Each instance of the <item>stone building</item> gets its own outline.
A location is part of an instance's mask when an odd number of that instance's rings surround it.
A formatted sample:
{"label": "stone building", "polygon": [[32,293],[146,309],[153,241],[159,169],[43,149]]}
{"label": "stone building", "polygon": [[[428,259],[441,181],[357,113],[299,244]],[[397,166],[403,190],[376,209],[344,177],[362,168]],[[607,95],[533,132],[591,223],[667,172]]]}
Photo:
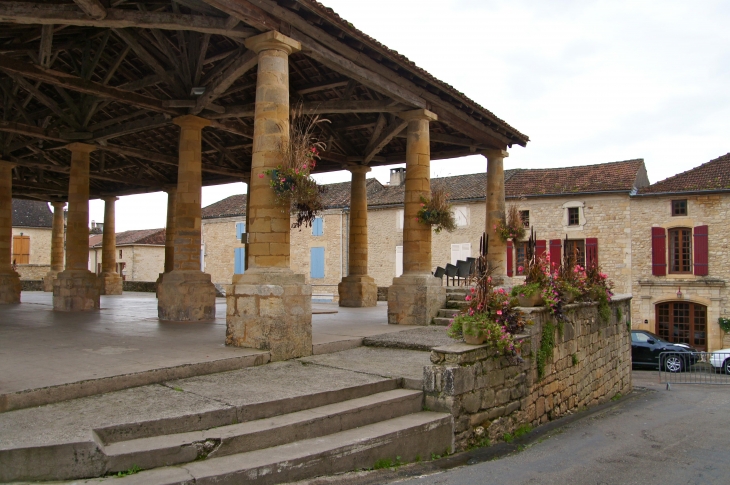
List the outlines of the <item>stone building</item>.
{"label": "stone building", "polygon": [[50,269],[51,259],[51,247],[53,215],[47,202],[21,199],[12,199],[12,260],[15,264],[21,280],[42,280]]}
{"label": "stone building", "polygon": [[[126,281],[155,282],[158,278],[160,273],[164,273],[165,239],[165,229],[133,230],[116,233],[116,272]],[[102,274],[103,235],[90,235],[89,242],[89,271],[98,275]]]}
{"label": "stone building", "polygon": [[632,271],[632,323],[634,327],[649,330],[672,342],[688,344],[698,349],[711,351],[730,346],[730,337],[722,333],[717,318],[730,316],[728,305],[728,283],[730,279],[730,231],[727,222],[730,211],[730,153],[700,166],[640,189],[631,201]]}

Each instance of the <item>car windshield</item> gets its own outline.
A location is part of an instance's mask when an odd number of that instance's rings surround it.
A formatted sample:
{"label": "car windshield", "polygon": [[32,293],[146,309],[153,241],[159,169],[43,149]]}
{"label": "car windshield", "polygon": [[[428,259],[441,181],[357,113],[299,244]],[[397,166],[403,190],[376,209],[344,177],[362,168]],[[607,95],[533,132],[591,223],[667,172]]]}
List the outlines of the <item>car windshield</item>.
{"label": "car windshield", "polygon": [[[637,335],[640,335],[648,339],[652,339],[656,342],[667,342],[656,335],[650,332],[646,331],[642,331],[640,332],[636,332]],[[645,340],[643,339],[638,339],[641,340]]]}

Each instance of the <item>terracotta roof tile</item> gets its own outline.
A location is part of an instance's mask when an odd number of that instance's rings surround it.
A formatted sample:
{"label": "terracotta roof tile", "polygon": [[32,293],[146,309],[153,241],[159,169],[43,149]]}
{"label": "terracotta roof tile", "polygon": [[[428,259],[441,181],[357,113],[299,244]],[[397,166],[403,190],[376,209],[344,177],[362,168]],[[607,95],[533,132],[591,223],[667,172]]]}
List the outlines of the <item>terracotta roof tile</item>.
{"label": "terracotta roof tile", "polygon": [[730,190],[730,153],[710,161],[695,168],[673,176],[649,186],[639,190],[639,194],[676,193],[702,191]]}
{"label": "terracotta roof tile", "polygon": [[[165,242],[165,236],[166,232],[165,228],[160,228],[156,229],[133,230],[122,232],[116,234],[116,246],[135,245],[160,245],[164,246]],[[89,247],[102,247],[102,235],[92,235],[89,239]]]}
{"label": "terracotta roof tile", "polygon": [[36,227],[40,228],[45,227],[52,227],[53,214],[49,207],[47,202],[22,199],[12,199],[12,227]]}
{"label": "terracotta roof tile", "polygon": [[213,204],[202,208],[202,219],[242,216],[245,216],[246,212],[246,204],[247,196],[244,194],[237,194],[226,198]]}
{"label": "terracotta roof tile", "polygon": [[642,159],[625,161],[563,168],[533,169],[524,169],[520,170],[506,182],[505,189],[507,197],[531,196],[620,191],[630,192],[636,188],[637,180],[644,169],[644,163]]}

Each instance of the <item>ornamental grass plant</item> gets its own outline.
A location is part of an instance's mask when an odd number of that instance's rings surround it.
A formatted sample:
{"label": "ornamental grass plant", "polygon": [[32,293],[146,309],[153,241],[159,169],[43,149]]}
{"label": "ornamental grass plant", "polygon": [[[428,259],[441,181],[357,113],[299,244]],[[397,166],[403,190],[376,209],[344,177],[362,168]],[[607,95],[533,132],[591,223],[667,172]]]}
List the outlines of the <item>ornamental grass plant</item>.
{"label": "ornamental grass plant", "polygon": [[432,188],[430,200],[421,196],[421,207],[417,214],[417,219],[420,223],[433,226],[434,232],[438,234],[443,230],[449,232],[453,232],[456,228],[456,222],[451,204],[449,202],[449,194],[441,187]]}

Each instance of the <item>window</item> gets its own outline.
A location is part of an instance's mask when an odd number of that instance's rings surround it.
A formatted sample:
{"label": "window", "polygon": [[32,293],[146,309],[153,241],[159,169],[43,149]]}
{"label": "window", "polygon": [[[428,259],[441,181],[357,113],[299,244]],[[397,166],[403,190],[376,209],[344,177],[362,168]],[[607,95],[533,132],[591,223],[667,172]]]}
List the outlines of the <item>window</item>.
{"label": "window", "polygon": [[458,260],[466,261],[467,258],[471,256],[471,243],[462,243],[460,244],[451,244],[451,264],[455,265]]}
{"label": "window", "polygon": [[122,259],[123,257],[123,250],[120,249],[119,252],[119,259]]}
{"label": "window", "polygon": [[[527,252],[528,242],[517,242],[515,248],[515,254],[516,256],[515,260],[516,264],[515,270],[515,274],[519,276],[525,274],[525,269],[527,265]],[[519,269],[522,268],[522,270]]]}
{"label": "window", "polygon": [[244,274],[245,270],[245,248],[234,248],[234,274]]}
{"label": "window", "polygon": [[586,261],[585,254],[585,240],[568,240],[566,248],[566,254],[569,258],[573,258],[575,263],[581,266],[585,266]]}
{"label": "window", "polygon": [[402,231],[404,227],[404,210],[402,209],[396,211],[396,229]]}
{"label": "window", "polygon": [[690,228],[677,228],[669,230],[669,273],[692,273],[692,249],[691,238],[692,232]]}
{"label": "window", "polygon": [[12,261],[16,264],[29,264],[30,246],[30,237],[22,235],[18,236],[13,236],[13,248]]}
{"label": "window", "polygon": [[396,246],[395,263],[395,276],[398,277],[403,274],[403,246]]}
{"label": "window", "polygon": [[322,217],[316,217],[313,222],[312,225],[312,235],[315,236],[322,236],[323,234],[323,221]]}
{"label": "window", "polygon": [[465,227],[469,225],[469,208],[466,206],[455,206],[453,210],[454,215],[456,222],[457,227]]}
{"label": "window", "polygon": [[687,202],[686,198],[681,200],[672,200],[671,203],[672,216],[687,216]]}
{"label": "window", "polygon": [[530,226],[530,214],[529,210],[523,210],[518,212],[521,220],[524,227],[529,228]]}
{"label": "window", "polygon": [[578,207],[572,207],[568,208],[568,225],[571,226],[576,226],[580,225],[580,211]]}
{"label": "window", "polygon": [[656,334],[661,338],[670,342],[687,344],[701,350],[706,350],[707,310],[706,306],[688,302],[669,302],[656,305]]}
{"label": "window", "polygon": [[323,247],[311,247],[310,250],[310,277],[313,279],[319,279],[325,277],[325,266],[324,262],[325,248]]}

